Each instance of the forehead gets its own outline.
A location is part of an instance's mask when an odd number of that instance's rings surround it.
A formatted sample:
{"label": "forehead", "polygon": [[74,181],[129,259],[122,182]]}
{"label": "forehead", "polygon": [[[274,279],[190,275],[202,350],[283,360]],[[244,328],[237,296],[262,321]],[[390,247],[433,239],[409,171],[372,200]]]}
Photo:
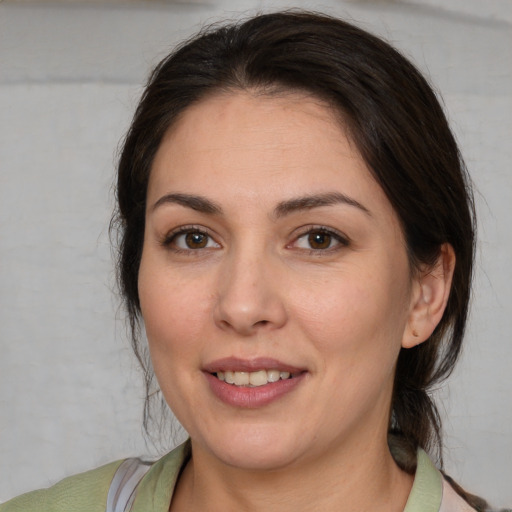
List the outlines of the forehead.
{"label": "forehead", "polygon": [[334,111],[329,105],[310,95],[293,92],[282,92],[274,94],[235,90],[209,96],[187,108],[169,130],[161,145],[170,144],[176,147],[195,140],[202,151],[228,150],[234,153],[238,150],[246,152],[251,149],[256,153],[264,144],[267,152],[274,150],[284,151],[302,147],[304,142],[329,138],[337,140],[347,138],[341,123],[336,117]]}
{"label": "forehead", "polygon": [[160,193],[183,192],[219,197],[222,201],[232,200],[240,204],[255,198],[263,203],[282,200],[284,195],[295,196],[336,191],[356,197],[378,196],[380,201],[387,201],[337,115],[326,103],[305,94],[291,93],[271,96],[239,91],[212,96],[188,108],[165,136],[154,160],[148,190],[148,205]]}
{"label": "forehead", "polygon": [[320,153],[322,149],[343,153],[344,157],[359,159],[359,155],[349,142],[341,126],[328,106],[315,99],[297,94],[291,94],[275,96],[259,95],[243,92],[232,92],[207,98],[187,108],[165,135],[153,163],[153,170],[169,165],[177,173],[182,163],[194,167],[198,162],[205,171],[217,173],[228,167],[238,167],[241,173],[254,156],[261,160],[261,167],[279,167],[279,161],[286,158],[291,162],[294,157],[298,160],[307,153]]}

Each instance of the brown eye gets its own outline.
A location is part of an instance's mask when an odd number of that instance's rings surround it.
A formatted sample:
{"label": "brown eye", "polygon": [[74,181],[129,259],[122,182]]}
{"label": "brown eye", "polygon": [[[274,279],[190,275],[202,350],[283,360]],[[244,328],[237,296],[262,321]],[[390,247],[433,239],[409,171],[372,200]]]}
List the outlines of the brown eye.
{"label": "brown eye", "polygon": [[308,242],[310,247],[317,250],[326,249],[330,247],[332,242],[332,237],[330,234],[321,232],[313,232],[308,234]]}
{"label": "brown eye", "polygon": [[183,228],[172,234],[164,241],[164,245],[172,249],[179,251],[195,251],[203,249],[217,249],[221,247],[208,233],[192,228]]}
{"label": "brown eye", "polygon": [[330,252],[349,246],[349,239],[341,233],[330,228],[317,227],[319,228],[312,228],[308,231],[304,233],[295,240],[292,245],[294,248],[305,250],[319,254]]}
{"label": "brown eye", "polygon": [[201,249],[207,246],[209,237],[206,234],[198,232],[190,232],[185,235],[185,242],[186,246],[190,249]]}

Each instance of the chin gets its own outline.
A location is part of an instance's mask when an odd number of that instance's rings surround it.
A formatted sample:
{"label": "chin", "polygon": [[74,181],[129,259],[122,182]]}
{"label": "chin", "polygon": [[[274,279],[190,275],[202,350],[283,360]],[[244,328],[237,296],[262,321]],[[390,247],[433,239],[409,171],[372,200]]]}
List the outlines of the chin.
{"label": "chin", "polygon": [[201,444],[206,443],[207,448],[217,459],[230,466],[248,470],[276,470],[293,464],[301,452],[298,435],[290,433],[288,429],[274,426],[268,429],[263,428],[253,429],[251,433],[243,428],[234,433],[230,432],[225,436],[218,436],[214,439],[203,440]]}

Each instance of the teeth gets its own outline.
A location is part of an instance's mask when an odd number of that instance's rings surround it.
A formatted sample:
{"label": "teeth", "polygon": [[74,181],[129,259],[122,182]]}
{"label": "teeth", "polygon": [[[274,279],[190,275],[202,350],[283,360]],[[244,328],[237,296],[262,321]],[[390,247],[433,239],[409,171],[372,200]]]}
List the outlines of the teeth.
{"label": "teeth", "polygon": [[234,384],[238,386],[245,386],[249,384],[249,373],[247,372],[233,372],[234,378]]}
{"label": "teeth", "polygon": [[267,375],[267,371],[263,370],[255,372],[251,372],[249,375],[249,383],[253,386],[261,386],[267,384],[268,380]]}
{"label": "teeth", "polygon": [[218,379],[237,386],[243,386],[256,387],[265,385],[268,383],[276,382],[281,379],[284,380],[289,379],[291,375],[290,372],[281,372],[278,370],[273,369],[269,370],[261,370],[253,372],[238,372],[226,371],[224,372],[220,371],[216,373]]}
{"label": "teeth", "polygon": [[277,370],[268,370],[267,372],[267,376],[268,382],[277,382],[280,378],[280,372]]}

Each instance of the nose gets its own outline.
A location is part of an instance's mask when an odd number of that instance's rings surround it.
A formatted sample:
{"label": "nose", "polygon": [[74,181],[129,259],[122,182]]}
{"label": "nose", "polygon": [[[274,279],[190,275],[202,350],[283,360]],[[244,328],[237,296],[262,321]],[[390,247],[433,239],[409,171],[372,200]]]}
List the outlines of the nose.
{"label": "nose", "polygon": [[273,330],[281,327],[287,322],[287,312],[284,301],[284,291],[280,277],[281,268],[270,258],[254,254],[244,256],[239,254],[230,258],[225,263],[219,277],[217,300],[214,313],[216,325],[224,330],[230,330],[244,336],[251,336],[263,330]]}

